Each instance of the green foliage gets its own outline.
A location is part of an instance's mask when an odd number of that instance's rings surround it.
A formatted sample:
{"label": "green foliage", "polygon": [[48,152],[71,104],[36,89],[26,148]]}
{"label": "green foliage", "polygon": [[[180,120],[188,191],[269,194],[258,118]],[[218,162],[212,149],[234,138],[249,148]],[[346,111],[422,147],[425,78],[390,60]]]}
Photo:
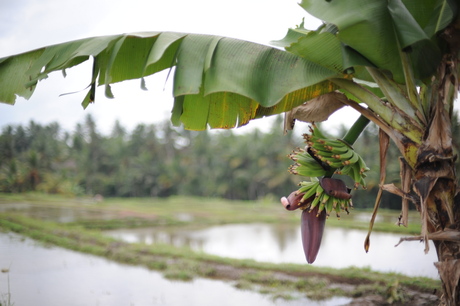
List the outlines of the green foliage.
{"label": "green foliage", "polygon": [[229,131],[213,133],[207,131],[195,132],[173,127],[168,123],[149,125],[140,124],[129,134],[119,123],[115,123],[112,133],[108,136],[100,134],[92,117],[88,116],[83,124],[78,124],[73,133],[66,133],[56,124],[41,126],[33,122],[28,126],[9,126],[4,128],[0,138],[0,156],[2,171],[0,175],[0,191],[5,192],[42,191],[42,192],[72,195],[79,194],[130,197],[155,196],[161,197],[180,194],[210,197],[223,197],[233,199],[254,199],[281,194],[294,183],[287,174],[289,162],[286,156],[290,149],[296,145],[289,136],[282,136],[281,121],[276,121],[270,133],[264,133],[257,130],[243,135],[236,135]]}
{"label": "green foliage", "polygon": [[[263,132],[258,130],[239,135],[230,131],[206,132],[195,132],[173,127],[167,122],[153,125],[140,124],[129,133],[116,121],[110,135],[101,135],[93,119],[89,115],[83,124],[78,124],[72,133],[64,131],[56,123],[44,126],[31,122],[26,126],[6,126],[0,135],[0,191],[14,193],[34,190],[52,194],[75,195],[91,195],[100,194],[104,196],[132,197],[184,195],[249,200],[265,198],[278,198],[295,189],[298,178],[289,174],[287,170],[291,162],[287,156],[295,146],[302,146],[302,139],[294,139],[294,134],[282,135],[281,118],[269,129]],[[368,189],[352,191],[354,206],[363,208],[372,207],[378,187],[379,166],[378,157],[378,128],[371,123],[364,131],[353,147],[363,158],[371,169],[367,176]],[[392,143],[388,152],[387,183],[399,183],[399,151]],[[383,208],[400,209],[400,199],[396,196],[386,193],[381,203]],[[347,130],[343,128],[335,135],[327,135],[332,138],[345,136]],[[354,186],[352,181],[345,176],[342,177],[348,186]],[[454,138],[454,147],[459,149],[459,143]],[[454,123],[454,132],[458,128],[458,123]]]}

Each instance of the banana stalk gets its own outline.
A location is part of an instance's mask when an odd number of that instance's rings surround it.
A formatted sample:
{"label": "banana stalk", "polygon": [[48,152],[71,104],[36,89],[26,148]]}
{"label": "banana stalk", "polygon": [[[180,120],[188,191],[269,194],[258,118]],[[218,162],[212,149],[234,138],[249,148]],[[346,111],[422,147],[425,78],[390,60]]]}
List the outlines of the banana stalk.
{"label": "banana stalk", "polygon": [[366,116],[360,115],[360,116],[355,122],[342,139],[345,142],[350,145],[353,145],[370,121]]}

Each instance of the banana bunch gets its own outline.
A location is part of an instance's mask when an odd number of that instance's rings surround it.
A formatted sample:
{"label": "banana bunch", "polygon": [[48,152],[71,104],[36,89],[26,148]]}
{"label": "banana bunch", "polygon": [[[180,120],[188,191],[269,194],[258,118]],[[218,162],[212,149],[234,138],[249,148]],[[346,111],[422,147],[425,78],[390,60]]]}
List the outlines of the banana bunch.
{"label": "banana bunch", "polygon": [[306,151],[300,148],[298,148],[287,156],[296,163],[289,167],[289,171],[293,174],[298,175],[309,177],[317,177],[324,176],[330,168],[329,166],[320,162],[313,157]]}
{"label": "banana bunch", "polygon": [[341,218],[339,214],[342,210],[349,213],[349,208],[353,208],[350,190],[341,179],[332,178],[332,174],[344,174],[350,176],[354,181],[355,190],[361,185],[364,189],[366,185],[364,178],[366,177],[365,172],[370,170],[365,164],[363,160],[353,149],[349,144],[341,140],[327,139],[314,124],[310,129],[310,133],[303,135],[307,145],[304,149],[298,148],[288,155],[295,163],[289,167],[289,171],[293,174],[310,177],[310,181],[304,181],[299,184],[299,189],[290,193],[288,197],[281,197],[280,202],[288,210],[294,210],[299,209],[303,210],[301,220],[301,229],[303,249],[308,263],[314,263],[319,250],[326,220],[332,211],[336,212],[337,218]]}
{"label": "banana bunch", "polygon": [[311,213],[314,208],[318,206],[316,217],[319,217],[320,213],[325,210],[328,217],[333,210],[336,212],[337,218],[340,218],[340,211],[345,211],[349,213],[348,209],[353,207],[351,197],[343,181],[338,179],[326,178],[322,178],[319,180],[313,177],[310,182],[304,181],[299,184],[300,187],[296,193],[297,194],[303,194],[303,196],[300,200],[300,209],[307,209]]}
{"label": "banana bunch", "polygon": [[319,129],[314,124],[312,128],[310,125],[310,134],[304,134],[303,136],[307,145],[305,149],[297,149],[288,156],[296,163],[289,168],[290,173],[304,176],[315,177],[323,176],[334,169],[336,170],[332,173],[350,176],[354,181],[354,189],[356,189],[361,185],[365,190],[366,186],[365,178],[366,173],[369,169],[360,155],[356,153],[350,145],[343,141],[338,139],[329,139],[323,135]]}

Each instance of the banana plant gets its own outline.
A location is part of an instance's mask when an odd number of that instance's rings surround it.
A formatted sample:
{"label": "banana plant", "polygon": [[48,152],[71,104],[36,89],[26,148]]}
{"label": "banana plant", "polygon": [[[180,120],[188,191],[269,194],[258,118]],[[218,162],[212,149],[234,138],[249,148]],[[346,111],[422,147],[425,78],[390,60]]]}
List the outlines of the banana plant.
{"label": "banana plant", "polygon": [[384,184],[384,168],[381,169],[381,189],[402,196],[401,224],[407,224],[407,209],[411,202],[420,212],[422,223],[420,236],[405,239],[424,240],[428,251],[428,241],[433,240],[439,260],[436,264],[443,286],[442,302],[448,306],[460,303],[460,214],[455,167],[456,156],[452,148],[451,119],[458,86],[460,39],[459,0],[302,0],[299,5],[310,14],[324,22],[317,30],[306,29],[302,24],[289,30],[285,38],[275,42],[273,47],[222,37],[182,33],[163,32],[137,33],[88,38],[46,47],[0,59],[0,102],[14,104],[17,95],[30,99],[36,86],[52,72],[66,70],[87,60],[92,62],[92,71],[88,71],[87,94],[81,104],[85,107],[94,102],[95,92],[101,85],[107,97],[112,98],[111,84],[130,79],[140,79],[140,88],[146,88],[145,76],[174,67],[172,124],[183,124],[186,129],[229,128],[241,126],[256,118],[282,113],[332,94],[377,125],[381,131],[381,162],[385,162],[384,154],[387,140],[394,141],[401,154],[401,185]]}

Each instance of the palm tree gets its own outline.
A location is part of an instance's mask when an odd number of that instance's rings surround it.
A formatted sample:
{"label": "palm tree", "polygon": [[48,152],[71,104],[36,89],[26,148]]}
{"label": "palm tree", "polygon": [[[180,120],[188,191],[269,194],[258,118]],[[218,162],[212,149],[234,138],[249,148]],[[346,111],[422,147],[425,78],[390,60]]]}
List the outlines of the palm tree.
{"label": "palm tree", "polygon": [[13,104],[17,95],[30,98],[37,83],[53,71],[64,70],[91,59],[93,66],[88,92],[82,104],[86,108],[94,99],[97,86],[104,86],[106,97],[113,97],[109,84],[139,77],[144,88],[144,77],[174,66],[174,103],[171,120],[174,125],[183,124],[186,129],[231,128],[247,124],[250,120],[289,111],[305,102],[314,108],[324,107],[337,100],[355,109],[378,126],[381,131],[382,167],[385,163],[386,142],[391,138],[401,153],[401,186],[384,185],[384,166],[381,170],[381,188],[402,196],[402,214],[401,223],[405,225],[408,202],[413,203],[421,213],[422,223],[421,236],[414,239],[433,240],[439,260],[436,264],[443,284],[445,304],[454,305],[460,302],[460,235],[460,207],[452,146],[452,108],[458,89],[458,65],[460,46],[459,0],[303,0],[300,4],[306,11],[324,22],[317,30],[307,30],[302,25],[288,31],[287,37],[275,43],[280,49],[223,37],[166,32],[125,34],[91,38],[60,44],[0,59],[0,101]]}

